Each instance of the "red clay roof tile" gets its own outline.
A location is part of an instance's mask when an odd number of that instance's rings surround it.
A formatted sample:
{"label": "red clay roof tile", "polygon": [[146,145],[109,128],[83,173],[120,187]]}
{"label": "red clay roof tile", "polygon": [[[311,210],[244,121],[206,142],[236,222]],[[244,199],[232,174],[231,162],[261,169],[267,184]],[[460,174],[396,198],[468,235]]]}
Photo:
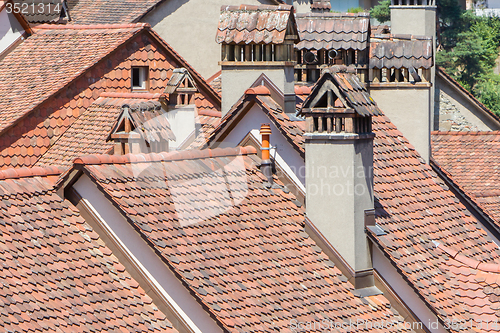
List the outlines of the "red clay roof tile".
{"label": "red clay roof tile", "polygon": [[84,220],[73,205],[57,195],[53,185],[45,176],[54,174],[55,169],[30,169],[1,171],[1,175],[12,174],[16,179],[2,177],[0,181],[0,255],[3,265],[0,275],[3,284],[0,296],[0,325],[3,330],[21,332],[53,332],[57,331],[76,332],[115,331],[138,332],[177,332],[144,291],[119,262],[95,232]]}
{"label": "red clay roof tile", "polygon": [[352,14],[346,13],[335,13],[326,12],[322,13],[300,13],[296,14],[297,27],[301,41],[295,47],[300,50],[304,49],[308,50],[312,49],[317,50],[325,49],[326,50],[335,49],[333,50],[346,49],[365,50],[368,46],[369,19],[369,15],[365,13]]}
{"label": "red clay roof tile", "polygon": [[500,193],[497,186],[500,182],[499,162],[500,154],[500,131],[468,132],[453,132],[432,132],[432,155],[439,168],[447,172],[451,179],[464,189],[477,204],[500,226]]}
{"label": "red clay roof tile", "polygon": [[[106,158],[94,156],[74,162],[78,164],[85,163],[84,168],[102,191],[106,193],[131,223],[135,224],[144,238],[169,264],[196,297],[228,332],[254,331],[258,332],[289,331],[292,318],[301,321],[319,321],[326,318],[334,322],[358,318],[376,321],[387,319],[401,321],[401,317],[387,307],[388,302],[382,297],[361,299],[354,296],[352,287],[304,231],[304,211],[295,204],[293,196],[279,189],[266,189],[263,185],[265,178],[257,168],[259,162],[254,148],[236,148],[178,152],[148,156],[134,155],[123,157],[119,164],[109,162]],[[149,167],[134,171],[134,160],[147,161]],[[142,186],[146,186],[148,191],[137,191]],[[149,181],[150,177],[159,180],[153,184]]]}

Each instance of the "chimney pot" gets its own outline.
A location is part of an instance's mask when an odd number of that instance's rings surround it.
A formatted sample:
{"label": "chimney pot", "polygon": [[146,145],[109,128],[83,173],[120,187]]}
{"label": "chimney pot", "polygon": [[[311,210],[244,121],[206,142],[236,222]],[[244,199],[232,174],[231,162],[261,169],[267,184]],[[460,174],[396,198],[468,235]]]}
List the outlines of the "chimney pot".
{"label": "chimney pot", "polygon": [[270,136],[272,133],[270,126],[270,124],[261,124],[260,133],[262,138],[261,149],[262,153],[262,157],[261,170],[266,177],[270,187],[271,187],[273,183],[272,170],[272,163],[270,157]]}

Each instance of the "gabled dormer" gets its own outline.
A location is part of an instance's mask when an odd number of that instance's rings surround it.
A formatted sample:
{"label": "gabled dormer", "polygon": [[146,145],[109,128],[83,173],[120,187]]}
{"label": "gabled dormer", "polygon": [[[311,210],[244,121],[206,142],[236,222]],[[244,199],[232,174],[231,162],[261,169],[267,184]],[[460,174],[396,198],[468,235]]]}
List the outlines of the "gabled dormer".
{"label": "gabled dormer", "polygon": [[126,104],[122,106],[122,112],[111,132],[108,140],[115,141],[114,154],[116,155],[158,152],[169,152],[169,140],[175,140],[175,136],[171,130],[170,125],[159,101],[151,101],[149,102],[143,102],[135,104]]}
{"label": "gabled dormer", "polygon": [[165,92],[167,94],[169,94],[169,105],[173,107],[189,105],[195,104],[194,99],[195,94],[198,90],[194,80],[188,70],[184,68],[178,68],[174,69],[173,73],[166,87]]}

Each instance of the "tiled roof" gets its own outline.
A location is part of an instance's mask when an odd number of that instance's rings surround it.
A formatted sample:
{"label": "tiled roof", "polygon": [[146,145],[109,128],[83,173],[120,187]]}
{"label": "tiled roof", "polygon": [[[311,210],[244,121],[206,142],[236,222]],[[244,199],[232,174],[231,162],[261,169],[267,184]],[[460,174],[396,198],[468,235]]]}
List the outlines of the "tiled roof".
{"label": "tiled roof", "polygon": [[58,22],[64,12],[63,8],[65,5],[63,0],[13,0],[13,3],[19,5],[20,10],[26,20],[30,23],[53,23]]}
{"label": "tiled roof", "polygon": [[417,69],[422,68],[428,69],[433,66],[433,46],[431,37],[424,37],[408,35],[373,35],[370,41],[370,49],[369,64],[370,68],[409,68],[411,66]]}
{"label": "tiled roof", "polygon": [[[11,118],[10,122],[17,121],[11,128],[0,132],[0,168],[27,166],[33,165],[88,107],[104,92],[114,92],[129,93],[131,88],[130,69],[132,65],[149,66],[149,87],[151,93],[162,93],[174,69],[180,67],[188,69],[199,91],[194,98],[197,107],[206,110],[220,110],[220,97],[188,63],[181,57],[153,31],[146,25],[121,25],[65,26],[45,25],[34,35],[20,45],[0,65],[5,69],[0,75],[0,105],[6,109],[0,110],[0,126],[2,122],[2,110],[14,110],[18,112],[4,112]],[[30,116],[19,119],[21,115],[30,113]],[[24,62],[23,57],[32,57]]]}
{"label": "tiled roof", "polygon": [[[341,97],[345,99],[348,105],[344,106],[354,109],[359,115],[365,116],[380,115],[381,111],[366,89],[363,83],[361,83],[355,72],[345,66],[334,66],[328,69],[324,69],[320,78],[312,89],[311,94],[307,97],[303,103],[302,108],[311,108],[309,104],[314,102],[319,97],[318,93],[320,93],[323,85],[326,81],[331,80],[338,87]],[[299,114],[301,114],[303,109],[300,110]]]}
{"label": "tiled roof", "polygon": [[207,83],[209,83],[212,88],[220,95],[221,93],[221,71],[219,71],[213,75],[209,78],[207,79]]}
{"label": "tiled roof", "polygon": [[[301,156],[304,156],[303,137],[303,133],[305,129],[305,121],[292,121],[289,115],[285,113],[279,103],[272,98],[268,89],[262,86],[256,88],[248,89],[238,102],[233,105],[233,106],[209,136],[208,135],[202,145],[200,142],[195,148],[201,148],[206,146],[217,139],[217,138],[232,122],[237,123],[242,116],[247,111],[256,103],[259,105],[276,127],[281,131],[283,135],[299,152]],[[308,91],[307,88],[303,90]]]}
{"label": "tiled roof", "polygon": [[485,212],[500,226],[500,189],[498,185],[500,182],[500,131],[482,132],[453,132],[432,132],[432,155],[438,166],[446,171],[454,182],[464,189]]}
{"label": "tiled roof", "polygon": [[164,0],[147,0],[143,1],[133,0],[67,0],[68,7],[72,23],[79,24],[104,24],[127,23],[135,23],[147,13],[156,5]]}
{"label": "tiled roof", "polygon": [[329,50],[348,49],[363,50],[368,47],[369,27],[369,14],[365,13],[352,14],[346,13],[334,13],[327,12],[323,13],[300,13],[296,14],[297,27],[301,41],[296,46],[297,49],[313,49],[317,50],[324,49]]}
{"label": "tiled roof", "polygon": [[[267,189],[262,184],[267,180],[258,169],[259,160],[253,147],[247,147],[141,155],[119,156],[89,156],[75,161],[76,165],[82,165],[97,185],[116,205],[155,251],[161,255],[184,282],[193,294],[228,332],[251,332],[289,331],[292,319],[299,321],[320,321],[324,319],[340,322],[359,319],[370,321],[401,320],[382,295],[357,299],[353,294],[353,287],[304,231],[304,210],[298,207],[292,195],[280,189]],[[134,174],[134,165],[142,160],[149,166],[140,174]],[[317,327],[310,332],[324,331]],[[357,331],[371,331],[364,327]],[[141,186],[147,186],[147,191],[141,190]]]}
{"label": "tiled roof", "polygon": [[162,108],[161,102],[157,100],[148,100],[136,101],[132,100],[125,104],[121,108],[126,110],[134,127],[134,131],[139,133],[143,139],[149,143],[156,142],[175,140],[175,136],[171,129],[165,112]]}
{"label": "tiled roof", "polygon": [[331,8],[331,4],[329,0],[313,0],[311,4],[311,9],[314,10],[328,10],[328,12]]}
{"label": "tiled roof", "polygon": [[249,43],[280,44],[284,42],[288,24],[290,20],[294,21],[293,6],[289,5],[281,5],[277,6],[265,5],[241,5],[239,6],[222,6],[221,11],[216,38],[216,42],[229,44],[234,43],[238,44],[242,43],[249,44]]}
{"label": "tiled roof", "polygon": [[[500,255],[498,247],[479,225],[477,221],[418,154],[414,148],[385,115],[372,116],[374,137],[374,191],[377,222],[387,234],[381,237],[369,232],[374,242],[382,249],[404,277],[439,318],[453,320],[469,320],[477,317],[481,308],[490,307],[494,308],[495,304],[490,304],[487,299],[477,300],[471,291],[458,294],[455,285],[462,285],[461,277],[447,273],[449,266],[447,260],[435,248],[435,241],[454,251],[460,252],[462,256],[487,264],[494,263],[500,264]],[[296,151],[303,154],[304,139],[300,134],[304,132],[303,120],[285,123],[293,127],[298,135],[288,137]],[[226,116],[217,130],[224,131],[230,123],[230,117],[236,118],[238,114]],[[283,121],[278,118],[268,117],[272,121]],[[468,274],[466,269],[464,275]]]}
{"label": "tiled roof", "polygon": [[26,115],[38,105],[61,89],[84,72],[89,68],[141,30],[145,26],[142,24],[137,25],[81,27],[67,26],[63,27],[48,25],[39,26],[37,32],[17,47],[0,62],[0,131],[4,130]]}
{"label": "tiled roof", "polygon": [[[71,166],[73,160],[77,157],[90,154],[104,154],[109,152],[113,146],[113,142],[107,140],[122,111],[122,106],[126,105],[133,106],[142,103],[147,103],[158,99],[161,94],[130,93],[132,94],[107,93],[103,93],[71,126],[50,148],[37,162],[35,165],[40,166],[50,165]],[[157,101],[155,105],[160,105]]]}
{"label": "tiled roof", "polygon": [[2,266],[0,273],[0,327],[6,332],[177,332],[144,291],[119,262],[96,233],[79,214],[76,208],[58,196],[49,177],[55,173],[57,169],[5,169],[0,177],[0,255]]}

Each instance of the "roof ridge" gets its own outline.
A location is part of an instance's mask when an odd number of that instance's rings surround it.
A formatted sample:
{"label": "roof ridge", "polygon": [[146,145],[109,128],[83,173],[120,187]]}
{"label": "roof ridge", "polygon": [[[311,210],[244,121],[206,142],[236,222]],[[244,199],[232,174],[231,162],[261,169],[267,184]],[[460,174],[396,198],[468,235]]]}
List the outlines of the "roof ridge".
{"label": "roof ridge", "polygon": [[198,115],[201,116],[206,116],[222,118],[222,113],[221,111],[217,111],[205,109],[199,109],[198,111]]}
{"label": "roof ridge", "polygon": [[432,130],[431,135],[500,135],[500,130],[495,130],[493,131],[433,131]]}
{"label": "roof ridge", "polygon": [[297,18],[313,17],[320,18],[369,18],[370,14],[365,12],[353,13],[342,13],[328,12],[320,13],[308,12],[306,13],[297,13],[295,14]]}
{"label": "roof ridge", "polygon": [[115,164],[119,164],[138,163],[172,161],[200,159],[231,156],[248,155],[257,154],[257,150],[251,146],[245,146],[247,147],[227,148],[206,149],[200,150],[191,150],[167,152],[160,153],[140,154],[112,155],[98,155],[96,154],[79,157],[72,162],[77,165]]}
{"label": "roof ridge", "polygon": [[160,93],[148,93],[140,92],[142,93],[135,92],[137,93],[131,92],[131,93],[109,92],[104,92],[99,95],[99,97],[117,98],[136,99],[156,99],[160,98],[162,94]]}
{"label": "roof ridge", "polygon": [[28,167],[18,168],[11,168],[3,170],[0,170],[0,180],[15,179],[40,176],[42,177],[45,176],[53,176],[62,174],[65,169],[54,166],[41,167],[37,166],[38,167],[34,167],[26,168]]}
{"label": "roof ridge", "polygon": [[438,244],[436,248],[440,248],[443,252],[447,253],[450,257],[470,267],[471,268],[479,270],[485,272],[496,273],[500,273],[500,264],[485,263],[468,257],[459,253],[462,251],[456,251],[450,248],[443,244]]}
{"label": "roof ridge", "polygon": [[146,27],[150,28],[151,27],[149,23],[136,23],[124,24],[121,23],[117,24],[98,24],[94,25],[74,24],[61,25],[47,24],[41,24],[34,27],[35,30],[39,29],[44,30],[84,30],[107,29],[115,29],[138,28],[142,28]]}

